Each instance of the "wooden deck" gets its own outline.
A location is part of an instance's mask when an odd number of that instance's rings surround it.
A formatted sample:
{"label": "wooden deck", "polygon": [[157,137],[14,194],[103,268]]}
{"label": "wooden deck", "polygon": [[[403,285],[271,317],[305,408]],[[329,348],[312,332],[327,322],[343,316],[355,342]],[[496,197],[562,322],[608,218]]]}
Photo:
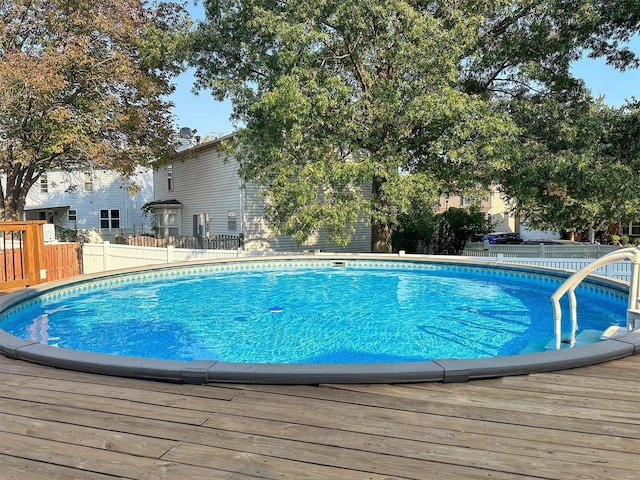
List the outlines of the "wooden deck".
{"label": "wooden deck", "polygon": [[616,362],[564,372],[456,384],[276,386],[218,385],[199,386],[166,384],[62,371],[0,357],[0,480],[9,479],[291,479],[524,479],[640,479],[640,354]]}

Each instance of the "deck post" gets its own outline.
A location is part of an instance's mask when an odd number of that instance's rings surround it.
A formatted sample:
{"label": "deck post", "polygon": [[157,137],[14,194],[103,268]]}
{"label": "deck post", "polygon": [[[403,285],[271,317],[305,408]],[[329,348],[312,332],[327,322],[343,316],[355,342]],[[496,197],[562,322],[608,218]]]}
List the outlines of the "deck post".
{"label": "deck post", "polygon": [[35,221],[33,222],[26,222],[24,238],[25,244],[24,248],[29,254],[25,255],[26,273],[29,285],[35,285],[47,280],[46,261],[44,250],[44,234],[42,225],[46,222],[42,221]]}

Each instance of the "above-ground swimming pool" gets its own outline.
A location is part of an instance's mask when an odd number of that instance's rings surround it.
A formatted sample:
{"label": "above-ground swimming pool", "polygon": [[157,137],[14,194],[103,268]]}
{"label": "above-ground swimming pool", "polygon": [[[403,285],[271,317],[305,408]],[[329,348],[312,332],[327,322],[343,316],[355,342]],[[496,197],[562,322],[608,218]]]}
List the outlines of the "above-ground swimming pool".
{"label": "above-ground swimming pool", "polygon": [[[579,340],[589,345],[553,351],[553,309],[549,298],[566,277],[561,274],[511,267],[498,268],[486,262],[403,259],[303,257],[299,258],[211,262],[206,264],[174,265],[134,272],[117,272],[19,292],[2,299],[0,322],[0,349],[6,356],[64,367],[102,373],[194,383],[222,381],[280,383],[450,381],[567,368],[635,354],[637,335],[599,342],[600,336],[609,326],[625,324],[626,289],[617,282],[587,282],[578,289]],[[569,336],[571,326],[562,326]]]}

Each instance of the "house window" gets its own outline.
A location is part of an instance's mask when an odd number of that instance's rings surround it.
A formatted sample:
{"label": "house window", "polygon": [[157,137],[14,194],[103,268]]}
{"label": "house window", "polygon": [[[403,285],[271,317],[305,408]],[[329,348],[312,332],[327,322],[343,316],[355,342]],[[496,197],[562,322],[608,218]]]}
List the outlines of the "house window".
{"label": "house window", "polygon": [[40,192],[43,193],[48,193],[48,181],[47,176],[46,174],[42,174],[40,178]]}
{"label": "house window", "polygon": [[160,236],[164,237],[165,236],[164,231],[164,212],[162,211],[156,211],[155,213],[154,211],[154,216],[153,223],[154,227],[157,231],[156,233]]}
{"label": "house window", "polygon": [[68,220],[71,221],[76,221],[77,219],[77,211],[75,210],[68,210]]}
{"label": "house window", "polygon": [[178,215],[177,213],[168,213],[167,218],[167,223],[168,233],[170,237],[175,237],[179,236],[179,232]]}
{"label": "house window", "polygon": [[154,222],[158,233],[163,237],[178,237],[180,233],[179,230],[179,214],[177,210],[161,210],[155,212],[154,218]]}
{"label": "house window", "polygon": [[640,222],[629,222],[631,223],[626,223],[621,225],[621,234],[624,235],[629,235],[640,236]]}
{"label": "house window", "polygon": [[100,228],[105,229],[116,229],[120,228],[120,213],[118,209],[111,209],[109,210],[105,209],[100,211]]}
{"label": "house window", "polygon": [[93,190],[93,182],[92,173],[90,172],[84,172],[84,191],[88,192],[92,192]]}
{"label": "house window", "polygon": [[172,165],[167,165],[167,183],[168,191],[173,191],[172,172]]}
{"label": "house window", "polygon": [[237,229],[236,210],[229,210],[228,213],[228,230],[231,231],[236,231]]}

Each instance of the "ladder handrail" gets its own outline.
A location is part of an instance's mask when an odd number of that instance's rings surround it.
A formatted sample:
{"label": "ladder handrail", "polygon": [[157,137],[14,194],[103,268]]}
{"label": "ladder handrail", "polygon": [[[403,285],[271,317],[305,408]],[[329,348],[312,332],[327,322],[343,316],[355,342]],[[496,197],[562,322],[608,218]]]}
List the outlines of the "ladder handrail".
{"label": "ladder handrail", "polygon": [[[575,288],[590,274],[595,270],[607,264],[621,260],[630,260],[634,263],[630,285],[628,304],[628,310],[634,309],[638,309],[638,288],[640,276],[640,247],[631,247],[607,254],[591,263],[567,278],[551,297],[554,310],[554,320],[555,348],[560,350],[562,341],[561,322],[562,313],[560,305],[560,300],[565,293],[569,294],[570,309],[572,328],[572,332],[570,342],[571,347],[575,344],[575,336],[577,329],[577,301],[575,295]],[[627,329],[632,330],[628,315],[627,317]]]}

